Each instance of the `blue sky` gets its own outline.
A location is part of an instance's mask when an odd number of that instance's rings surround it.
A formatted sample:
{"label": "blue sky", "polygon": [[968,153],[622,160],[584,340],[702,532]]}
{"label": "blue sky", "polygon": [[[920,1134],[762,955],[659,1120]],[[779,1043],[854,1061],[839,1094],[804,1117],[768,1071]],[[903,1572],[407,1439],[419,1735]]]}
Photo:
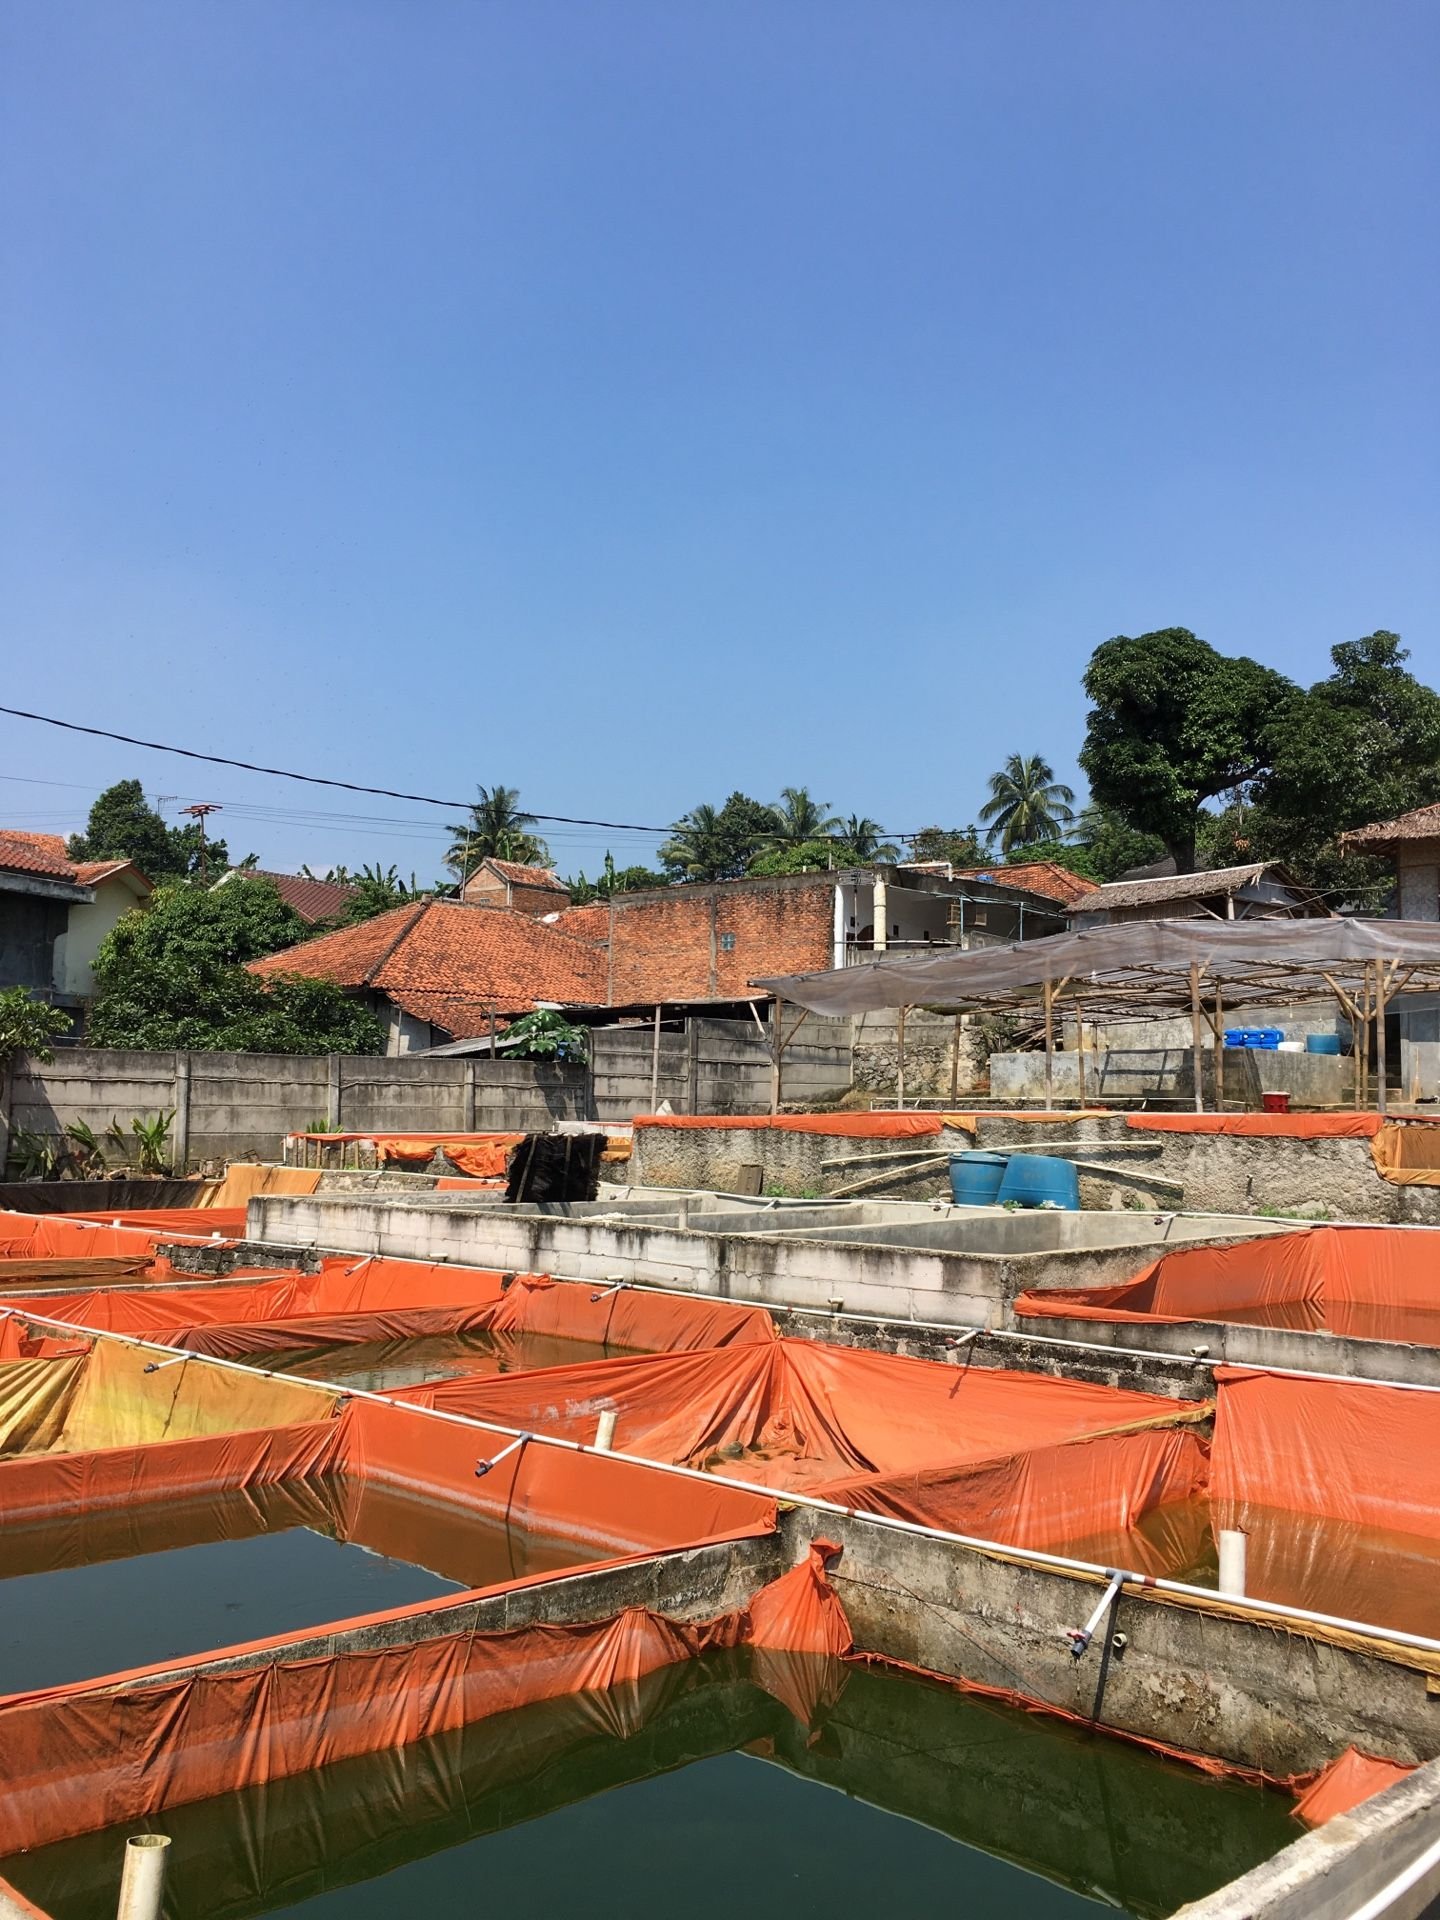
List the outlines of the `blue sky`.
{"label": "blue sky", "polygon": [[[658,824],[738,786],[765,798],[794,783],[898,831],[974,818],[988,773],[1009,751],[1042,752],[1071,778],[1085,718],[1078,677],[1099,640],[1176,623],[1308,681],[1327,671],[1327,647],[1384,625],[1403,633],[1422,676],[1440,681],[1435,77],[1440,17],[1425,0],[1213,0],[1205,7],[1042,0],[404,1],[47,4],[1,14],[0,611],[6,703],[273,764],[451,797],[503,780],[541,811]],[[0,717],[0,823],[68,831],[100,784],[136,772],[152,794],[228,803],[215,825],[271,866],[377,859],[434,877],[444,817],[72,738]],[[561,870],[647,857],[654,839],[564,829],[549,836]]]}

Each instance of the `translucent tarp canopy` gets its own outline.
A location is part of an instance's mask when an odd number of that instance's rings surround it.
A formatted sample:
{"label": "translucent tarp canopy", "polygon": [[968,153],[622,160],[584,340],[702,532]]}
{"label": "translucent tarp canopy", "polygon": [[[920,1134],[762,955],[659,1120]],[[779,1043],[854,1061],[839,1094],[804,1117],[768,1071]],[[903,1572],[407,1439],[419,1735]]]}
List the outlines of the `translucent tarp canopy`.
{"label": "translucent tarp canopy", "polygon": [[1221,993],[1227,1010],[1308,998],[1334,998],[1355,1007],[1373,993],[1388,998],[1406,989],[1440,990],[1440,924],[1339,918],[1222,920],[1186,918],[1126,922],[1009,945],[968,950],[945,947],[923,956],[885,957],[835,970],[759,979],[751,984],[818,1015],[846,1015],[903,1007],[1019,1009],[1049,997],[1088,1017],[1133,1018],[1191,1010],[1197,983],[1208,994]]}

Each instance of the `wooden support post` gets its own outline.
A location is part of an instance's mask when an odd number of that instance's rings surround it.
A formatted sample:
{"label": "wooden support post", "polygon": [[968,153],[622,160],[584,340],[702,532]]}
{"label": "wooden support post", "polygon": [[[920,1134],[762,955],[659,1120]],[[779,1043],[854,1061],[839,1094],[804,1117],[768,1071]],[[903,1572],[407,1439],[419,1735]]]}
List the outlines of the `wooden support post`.
{"label": "wooden support post", "polygon": [[1082,1012],[1077,1012],[1076,1041],[1078,1087],[1079,1103],[1082,1109],[1086,1104],[1086,1078],[1084,1022]]}
{"label": "wooden support post", "polygon": [[779,1114],[782,1086],[782,1054],[783,1050],[781,1029],[783,1013],[783,1002],[778,995],[773,1000],[771,1048],[772,1052],[772,1071],[771,1114]]}
{"label": "wooden support post", "polygon": [[1042,995],[1044,1019],[1045,1075],[1045,1089],[1046,1111],[1052,1111],[1054,1104],[1054,985],[1047,978],[1042,985]]}
{"label": "wooden support post", "polygon": [[1387,1113],[1387,1040],[1385,1031],[1388,979],[1384,963],[1377,960],[1375,964],[1376,1046],[1376,1073],[1377,1111],[1383,1118]]}
{"label": "wooden support post", "polygon": [[907,1008],[903,1005],[898,1008],[897,1033],[897,1108],[903,1108],[905,1099],[905,1044]]}
{"label": "wooden support post", "polygon": [[1203,1060],[1202,1007],[1200,983],[1200,967],[1198,962],[1191,962],[1189,970],[1192,1017],[1192,1068],[1194,1083],[1194,1106],[1197,1113],[1204,1112],[1203,1089]]}
{"label": "wooden support post", "polygon": [[1217,983],[1215,998],[1214,1024],[1215,1038],[1215,1076],[1214,1095],[1216,1112],[1224,1112],[1224,1018],[1222,992]]}
{"label": "wooden support post", "polygon": [[650,1110],[653,1115],[659,1105],[659,1085],[661,1022],[662,1006],[657,1004],[654,1010],[652,1049],[651,1095]]}
{"label": "wooden support post", "polygon": [[950,1099],[952,1107],[958,1098],[958,1087],[960,1063],[960,1051],[963,1028],[963,1015],[956,1013],[954,1022],[950,1084]]}

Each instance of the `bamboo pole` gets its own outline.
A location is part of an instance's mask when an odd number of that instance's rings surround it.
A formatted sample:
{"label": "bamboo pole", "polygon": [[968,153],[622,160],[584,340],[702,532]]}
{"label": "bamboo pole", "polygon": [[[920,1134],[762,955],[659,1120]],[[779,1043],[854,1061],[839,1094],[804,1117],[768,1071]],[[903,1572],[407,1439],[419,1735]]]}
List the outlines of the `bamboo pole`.
{"label": "bamboo pole", "polygon": [[897,1032],[897,1108],[903,1108],[905,1100],[905,1045],[907,1008],[902,1004],[898,1009]]}
{"label": "bamboo pole", "polygon": [[1215,1084],[1214,1088],[1215,1106],[1217,1112],[1224,1112],[1224,1014],[1221,988],[1217,982],[1215,997]]}
{"label": "bamboo pole", "polygon": [[1047,978],[1042,985],[1044,1021],[1045,1073],[1045,1089],[1046,1111],[1054,1110],[1054,987]]}
{"label": "bamboo pole", "polygon": [[957,1012],[954,1022],[950,1084],[950,1100],[953,1107],[958,1098],[958,1088],[963,1015]]}
{"label": "bamboo pole", "polygon": [[773,1000],[772,1070],[771,1113],[778,1114],[780,1106],[782,1075],[782,1043],[781,1032],[783,1013],[783,1000],[777,995]]}
{"label": "bamboo pole", "polygon": [[1192,1069],[1194,1085],[1194,1105],[1196,1113],[1204,1112],[1203,1091],[1203,1039],[1202,1024],[1203,1020],[1200,981],[1200,967],[1198,962],[1191,962],[1189,969],[1192,1021]]}
{"label": "bamboo pole", "polygon": [[1084,1108],[1087,1103],[1086,1093],[1085,1043],[1083,1013],[1077,1012],[1077,1024],[1076,1039],[1078,1094],[1080,1107]]}
{"label": "bamboo pole", "polygon": [[650,1109],[652,1114],[657,1110],[659,1095],[660,1046],[661,1038],[661,1005],[657,1004],[654,1011],[652,1046],[651,1098]]}

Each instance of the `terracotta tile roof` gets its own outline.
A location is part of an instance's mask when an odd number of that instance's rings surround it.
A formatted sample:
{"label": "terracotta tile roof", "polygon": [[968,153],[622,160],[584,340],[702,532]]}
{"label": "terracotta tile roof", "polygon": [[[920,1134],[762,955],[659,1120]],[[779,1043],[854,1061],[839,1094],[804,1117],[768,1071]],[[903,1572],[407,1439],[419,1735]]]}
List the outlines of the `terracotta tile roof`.
{"label": "terracotta tile roof", "polygon": [[354,887],[317,879],[303,875],[292,875],[255,868],[246,870],[253,877],[269,880],[289,907],[310,925],[334,917],[357,892]]}
{"label": "terracotta tile roof", "polygon": [[532,888],[548,890],[568,895],[568,891],[553,870],[489,857],[480,863],[490,868],[514,884]]}
{"label": "terracotta tile roof", "polygon": [[77,863],[69,858],[64,839],[57,835],[0,829],[0,870],[17,871],[85,886],[91,886],[112,875],[129,870],[149,890],[150,884],[133,862],[123,858]]}
{"label": "terracotta tile roof", "polygon": [[953,870],[955,878],[982,879],[1042,896],[1067,905],[1092,891],[1094,883],[1053,862],[1032,862]]}
{"label": "terracotta tile roof", "polygon": [[552,924],[559,930],[573,937],[589,941],[603,942],[608,939],[610,912],[608,903],[602,901],[569,908],[558,913]]}
{"label": "terracotta tile roof", "polygon": [[76,877],[76,866],[68,857],[64,839],[57,835],[0,829],[0,868],[73,882]]}
{"label": "terracotta tile roof", "polygon": [[1398,843],[1440,838],[1440,802],[1408,812],[1390,821],[1373,823],[1344,834],[1340,837],[1343,850],[1356,848],[1379,852]]}
{"label": "terracotta tile roof", "polygon": [[597,948],[523,913],[434,901],[409,904],[352,927],[311,940],[251,964],[260,976],[294,973],[330,979],[345,987],[377,990],[405,1010],[461,1038],[486,1031],[492,1006],[503,1012],[527,1011],[542,999],[571,1004],[602,1004],[606,993],[606,958]]}

